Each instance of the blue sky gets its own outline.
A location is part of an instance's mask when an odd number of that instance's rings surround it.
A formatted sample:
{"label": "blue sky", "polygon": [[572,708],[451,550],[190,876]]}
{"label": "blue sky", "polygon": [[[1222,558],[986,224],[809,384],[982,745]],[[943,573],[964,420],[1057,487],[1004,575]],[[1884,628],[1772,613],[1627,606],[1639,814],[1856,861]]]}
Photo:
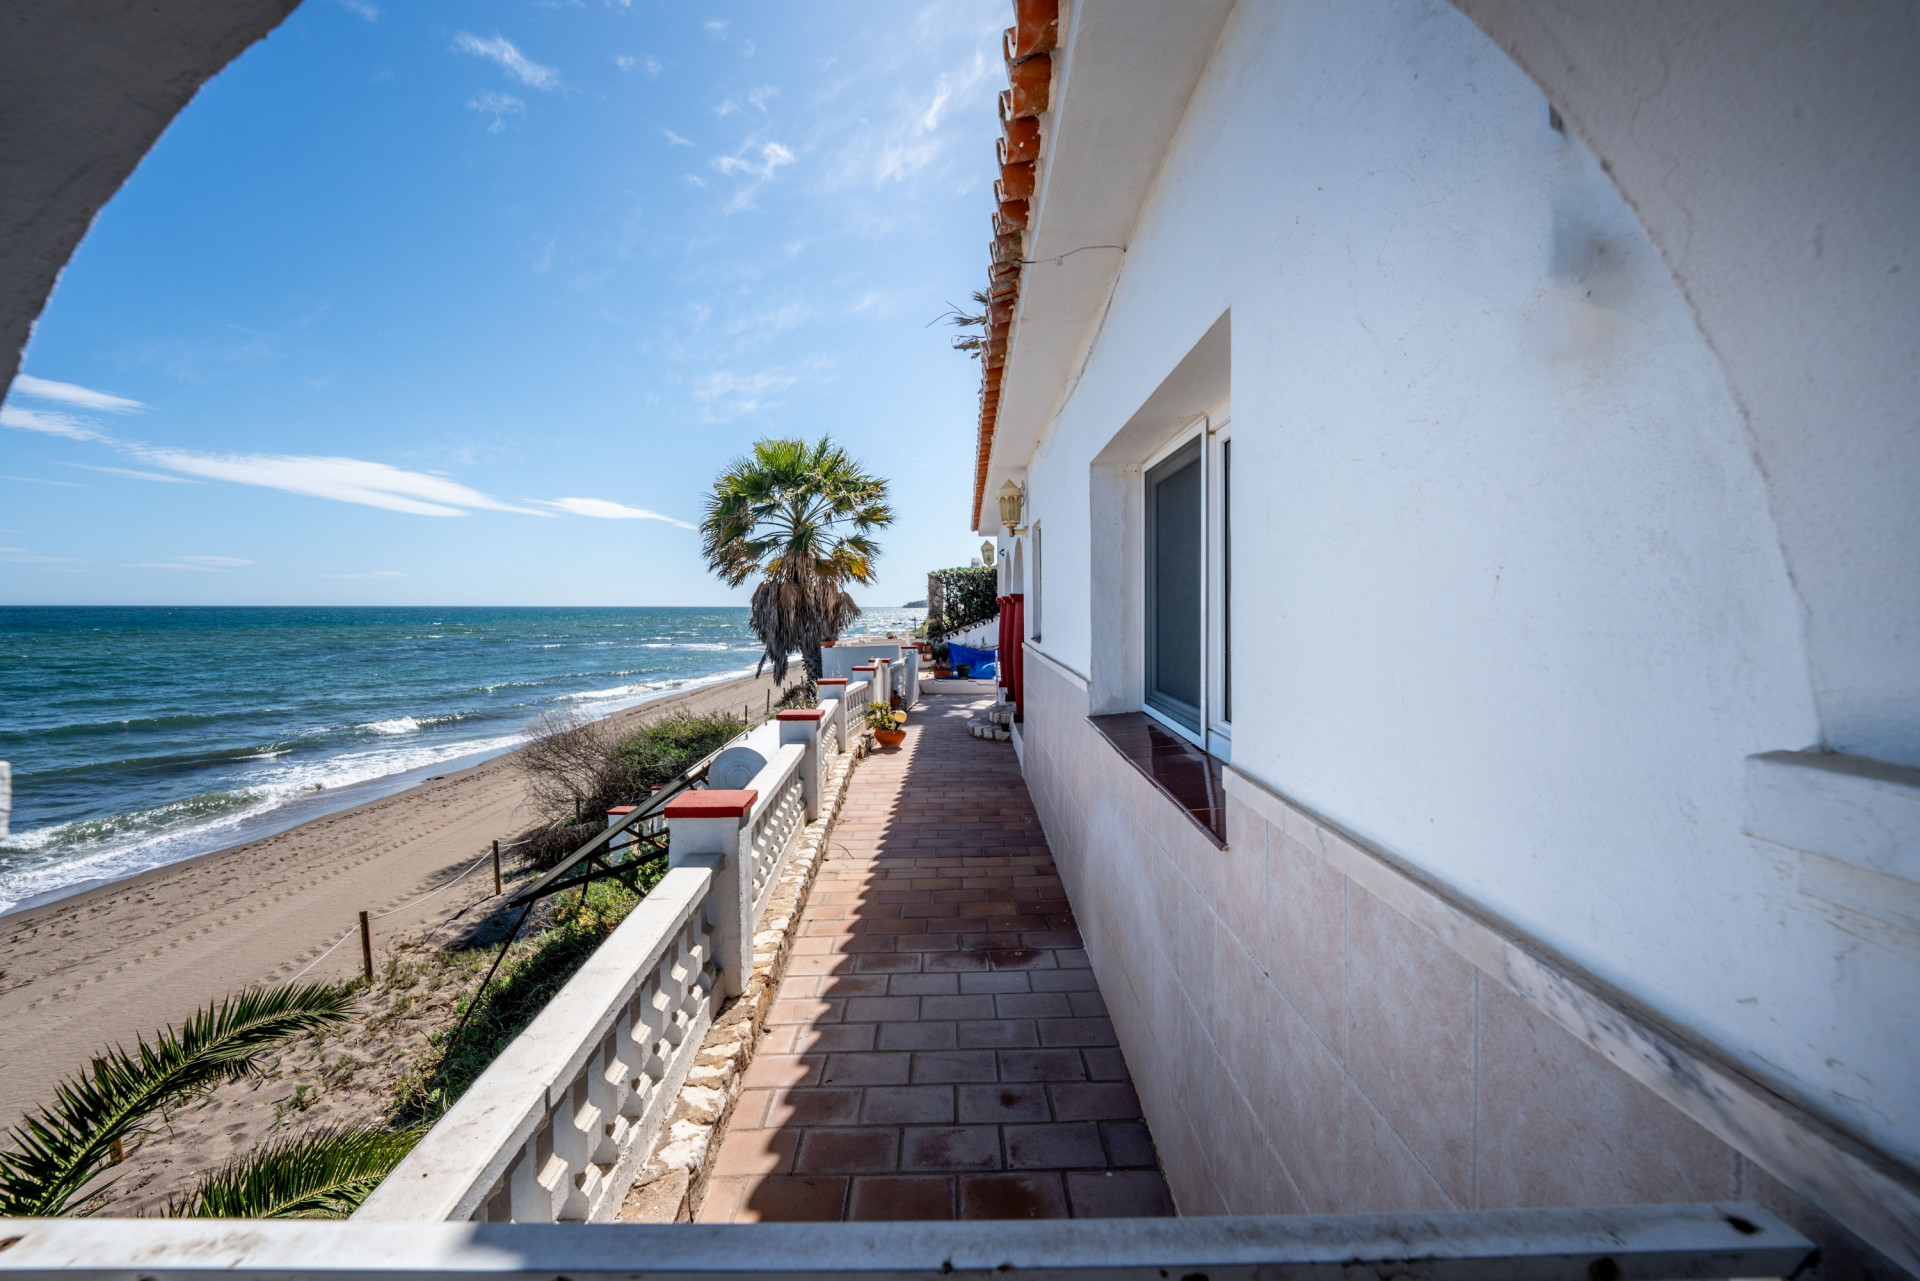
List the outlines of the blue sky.
{"label": "blue sky", "polygon": [[711,477],[758,436],[830,433],[892,484],[897,515],[868,604],[893,605],[924,595],[924,573],[977,554],[968,519],[977,370],[931,321],[985,276],[1004,0],[903,4],[711,5],[610,0],[311,0],[201,91],[94,224],[38,324],[0,425],[0,603],[701,604],[745,601],[706,574],[693,530]]}

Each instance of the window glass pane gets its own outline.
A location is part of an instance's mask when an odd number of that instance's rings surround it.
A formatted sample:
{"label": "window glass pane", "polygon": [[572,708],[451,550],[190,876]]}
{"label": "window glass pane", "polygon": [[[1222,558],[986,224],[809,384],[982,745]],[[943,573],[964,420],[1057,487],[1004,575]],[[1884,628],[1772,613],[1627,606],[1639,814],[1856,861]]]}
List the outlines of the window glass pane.
{"label": "window glass pane", "polygon": [[1204,510],[1198,442],[1152,470],[1147,476],[1147,704],[1195,731],[1199,730],[1203,593],[1201,549]]}
{"label": "window glass pane", "polygon": [[1221,472],[1222,587],[1221,591],[1222,613],[1221,631],[1222,639],[1222,706],[1221,719],[1232,724],[1231,580],[1231,521],[1230,516],[1231,444],[1230,440],[1222,443]]}

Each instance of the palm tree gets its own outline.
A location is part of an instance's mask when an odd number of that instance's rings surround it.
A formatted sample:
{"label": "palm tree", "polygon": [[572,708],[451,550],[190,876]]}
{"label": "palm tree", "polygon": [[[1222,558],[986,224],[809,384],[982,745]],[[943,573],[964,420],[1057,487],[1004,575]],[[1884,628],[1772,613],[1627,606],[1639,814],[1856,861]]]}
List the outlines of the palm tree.
{"label": "palm tree", "polygon": [[810,680],[821,677],[821,642],[836,637],[860,611],[844,587],[849,583],[872,584],[879,549],[868,533],[892,524],[885,481],[868,475],[846,452],[824,436],[814,446],[797,439],[763,439],[755,443],[751,456],[734,461],[715,481],[702,525],[703,550],[711,570],[731,587],[759,573],[763,578],[753,593],[751,624],[773,666],[775,679],[784,681],[791,652],[799,650]]}
{"label": "palm tree", "polygon": [[[328,984],[244,990],[194,1014],[178,1032],[169,1026],[149,1041],[138,1037],[133,1054],[117,1046],[95,1057],[88,1072],[59,1083],[54,1105],[24,1119],[8,1134],[14,1150],[0,1153],[0,1217],[52,1216],[66,1212],[119,1154],[125,1142],[148,1132],[170,1108],[221,1083],[257,1074],[270,1050],[293,1037],[343,1023],[352,1014],[352,990]],[[413,1132],[327,1131],[305,1139],[274,1144],[209,1177],[177,1213],[248,1217],[345,1217],[418,1138]]]}

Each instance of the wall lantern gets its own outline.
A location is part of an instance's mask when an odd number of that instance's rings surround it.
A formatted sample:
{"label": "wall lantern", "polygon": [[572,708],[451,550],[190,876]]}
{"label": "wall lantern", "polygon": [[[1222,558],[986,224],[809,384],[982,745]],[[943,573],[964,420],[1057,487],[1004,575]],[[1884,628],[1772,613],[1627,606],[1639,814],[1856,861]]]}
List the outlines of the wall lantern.
{"label": "wall lantern", "polygon": [[981,556],[975,563],[988,567],[993,567],[996,562],[996,552],[995,545],[990,539],[981,543]]}
{"label": "wall lantern", "polygon": [[1001,524],[1007,528],[1010,536],[1017,536],[1025,532],[1020,523],[1024,498],[1023,488],[1011,480],[1007,480],[998,492],[997,497]]}

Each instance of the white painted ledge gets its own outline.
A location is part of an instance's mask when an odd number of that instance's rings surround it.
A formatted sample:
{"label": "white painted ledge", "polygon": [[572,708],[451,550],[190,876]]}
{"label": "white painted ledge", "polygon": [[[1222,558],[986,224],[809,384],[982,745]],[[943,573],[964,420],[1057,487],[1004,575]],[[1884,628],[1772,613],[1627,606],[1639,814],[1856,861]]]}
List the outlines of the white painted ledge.
{"label": "white painted ledge", "polygon": [[723,1225],[572,1225],[76,1219],[0,1220],[0,1277],[117,1281],[286,1281],[302,1277],[525,1278],[614,1281],[769,1277],[878,1280],[897,1278],[1106,1278],[1145,1281],[1200,1275],[1212,1281],[1319,1281],[1391,1277],[1398,1281],[1646,1281],[1654,1279],[1793,1276],[1812,1254],[1812,1243],[1757,1205],[1731,1203],[1333,1216],[1045,1221]]}

